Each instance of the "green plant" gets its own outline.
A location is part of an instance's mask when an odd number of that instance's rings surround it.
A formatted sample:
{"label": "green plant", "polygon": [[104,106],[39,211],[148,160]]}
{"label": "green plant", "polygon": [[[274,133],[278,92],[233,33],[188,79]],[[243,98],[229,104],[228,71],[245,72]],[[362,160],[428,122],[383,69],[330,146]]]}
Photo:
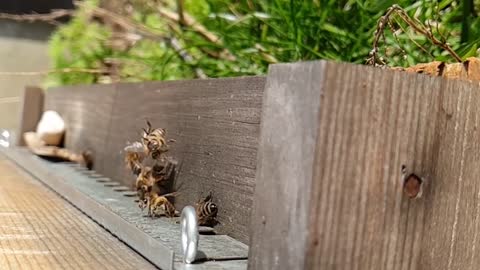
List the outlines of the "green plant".
{"label": "green plant", "polygon": [[[90,7],[96,5],[95,1],[86,1],[85,9],[79,10],[69,23],[60,27],[51,37],[49,45],[49,52],[55,69],[72,68],[101,68],[102,60],[111,56],[114,52],[104,44],[109,38],[110,33],[109,29],[98,22],[92,21],[86,11]],[[95,83],[97,75],[88,73],[76,72],[67,72],[65,73],[53,73],[48,76],[45,85],[50,86],[84,83]]]}
{"label": "green plant", "polygon": [[[96,2],[90,0],[81,5],[73,19],[61,28],[52,36],[50,48],[55,68],[76,67],[106,69],[104,75],[75,73],[61,73],[49,75],[48,82],[52,85],[101,82],[107,77],[112,78],[106,81],[131,81],[179,79],[199,77],[220,77],[265,74],[270,63],[325,59],[358,63],[364,63],[371,49],[378,20],[393,3],[401,6],[407,14],[431,30],[438,39],[447,43],[463,58],[476,55],[480,37],[480,20],[476,15],[480,2],[446,0],[438,1],[314,0],[248,0],[244,1],[222,0],[166,0],[162,1],[144,0],[127,1],[131,8],[121,14],[124,21],[120,30],[107,20],[98,20],[99,14],[103,14]],[[436,60],[454,61],[444,49],[431,44],[429,39],[420,34],[396,17],[392,17],[392,22],[386,29],[384,36],[379,44],[380,53],[389,66],[404,66]],[[123,40],[126,46],[111,45]],[[116,69],[111,69],[112,60]]]}

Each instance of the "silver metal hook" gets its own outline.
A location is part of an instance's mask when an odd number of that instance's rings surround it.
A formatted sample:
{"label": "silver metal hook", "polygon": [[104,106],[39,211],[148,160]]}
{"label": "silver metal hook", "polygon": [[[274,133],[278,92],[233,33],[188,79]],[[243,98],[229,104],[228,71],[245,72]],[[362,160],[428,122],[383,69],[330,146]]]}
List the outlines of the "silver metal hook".
{"label": "silver metal hook", "polygon": [[196,258],[198,249],[199,234],[198,229],[198,223],[195,208],[191,206],[185,206],[182,211],[181,216],[181,238],[183,255],[183,259],[184,263],[190,264],[194,262]]}

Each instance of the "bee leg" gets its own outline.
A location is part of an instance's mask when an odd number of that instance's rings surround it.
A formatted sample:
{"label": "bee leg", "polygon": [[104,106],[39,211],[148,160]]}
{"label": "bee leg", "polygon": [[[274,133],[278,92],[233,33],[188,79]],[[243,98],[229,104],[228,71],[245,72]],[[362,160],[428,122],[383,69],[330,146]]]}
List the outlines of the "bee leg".
{"label": "bee leg", "polygon": [[151,155],[152,159],[157,160],[158,159],[160,155],[159,151],[158,151],[151,152]]}
{"label": "bee leg", "polygon": [[147,216],[151,216],[151,207],[150,200],[148,200],[147,203],[146,207],[147,209]]}
{"label": "bee leg", "polygon": [[164,169],[165,169],[165,179],[170,179],[173,174],[175,167],[175,165],[169,161],[167,161],[167,164]]}
{"label": "bee leg", "polygon": [[163,153],[164,151],[164,153],[169,151],[169,146],[165,144],[164,144],[161,150]]}

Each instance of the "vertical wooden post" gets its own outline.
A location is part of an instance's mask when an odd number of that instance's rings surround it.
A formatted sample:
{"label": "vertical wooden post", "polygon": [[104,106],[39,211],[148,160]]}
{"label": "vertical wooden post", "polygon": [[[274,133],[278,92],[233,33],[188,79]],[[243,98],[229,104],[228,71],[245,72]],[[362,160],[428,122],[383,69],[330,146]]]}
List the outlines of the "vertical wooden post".
{"label": "vertical wooden post", "polygon": [[317,125],[320,99],[320,92],[325,62],[296,65],[285,64],[271,66],[268,75],[263,98],[261,130],[257,160],[256,182],[251,230],[249,262],[249,269],[302,269],[304,264],[304,255],[306,251],[309,191],[311,183],[314,158],[314,147],[318,131]]}
{"label": "vertical wooden post", "polygon": [[34,131],[43,111],[44,99],[44,93],[42,89],[38,87],[27,86],[24,91],[22,108],[20,116],[20,124],[18,129],[17,138],[17,145],[22,146],[26,146],[23,138],[23,132]]}
{"label": "vertical wooden post", "polygon": [[[480,181],[480,88],[474,83],[378,69],[369,67],[321,61],[273,66],[269,72],[264,98],[262,126],[258,157],[257,176],[251,232],[249,269],[477,269],[480,262]],[[404,193],[404,181],[412,172],[422,180],[423,196],[413,199]]]}

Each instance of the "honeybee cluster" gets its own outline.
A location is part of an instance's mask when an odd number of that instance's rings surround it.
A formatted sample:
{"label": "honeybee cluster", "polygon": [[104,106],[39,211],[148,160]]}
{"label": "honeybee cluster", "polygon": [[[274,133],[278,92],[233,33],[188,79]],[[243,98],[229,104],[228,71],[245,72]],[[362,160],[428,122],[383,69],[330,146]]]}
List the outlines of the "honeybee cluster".
{"label": "honeybee cluster", "polygon": [[[146,208],[150,217],[154,217],[163,215],[169,217],[174,217],[177,213],[173,204],[169,199],[177,194],[167,192],[167,187],[172,180],[172,175],[176,165],[165,154],[168,150],[168,148],[165,129],[153,129],[149,121],[147,121],[147,128],[143,129],[143,133],[140,142],[135,142],[129,145],[125,149],[125,162],[126,166],[133,174],[136,178],[135,185],[139,201],[138,205],[142,211]],[[144,164],[146,159],[150,159],[154,162],[153,166],[148,166]]]}
{"label": "honeybee cluster", "polygon": [[[147,121],[147,128],[142,129],[143,133],[140,142],[135,142],[125,147],[125,165],[133,174],[136,177],[135,186],[139,200],[138,205],[142,211],[147,207],[148,216],[153,217],[161,216],[172,217],[176,216],[178,212],[170,199],[178,194],[177,192],[172,192],[164,187],[171,184],[173,173],[175,169],[175,163],[165,154],[169,151],[167,142],[173,141],[166,138],[166,130],[161,128],[153,128],[149,121]],[[196,202],[195,208],[197,213],[198,221],[200,226],[214,226],[218,223],[216,219],[218,211],[218,207],[213,201],[212,193]],[[144,165],[147,158],[154,161],[153,167]]]}
{"label": "honeybee cluster", "polygon": [[[166,130],[161,128],[153,129],[151,123],[147,120],[147,128],[142,129],[143,133],[140,142],[135,142],[129,145],[125,149],[125,162],[126,166],[133,174],[136,177],[135,186],[139,200],[138,205],[142,211],[146,208],[150,217],[156,217],[160,216],[173,217],[178,214],[171,199],[179,193],[170,191],[168,187],[172,184],[173,173],[175,169],[175,164],[166,154],[169,148],[167,143],[174,140],[167,140],[166,135]],[[217,224],[216,218],[218,210],[217,206],[212,200],[212,193],[207,196],[199,200],[196,204],[196,212],[200,226],[213,226]],[[153,167],[144,165],[146,159],[150,159],[154,161]]]}

